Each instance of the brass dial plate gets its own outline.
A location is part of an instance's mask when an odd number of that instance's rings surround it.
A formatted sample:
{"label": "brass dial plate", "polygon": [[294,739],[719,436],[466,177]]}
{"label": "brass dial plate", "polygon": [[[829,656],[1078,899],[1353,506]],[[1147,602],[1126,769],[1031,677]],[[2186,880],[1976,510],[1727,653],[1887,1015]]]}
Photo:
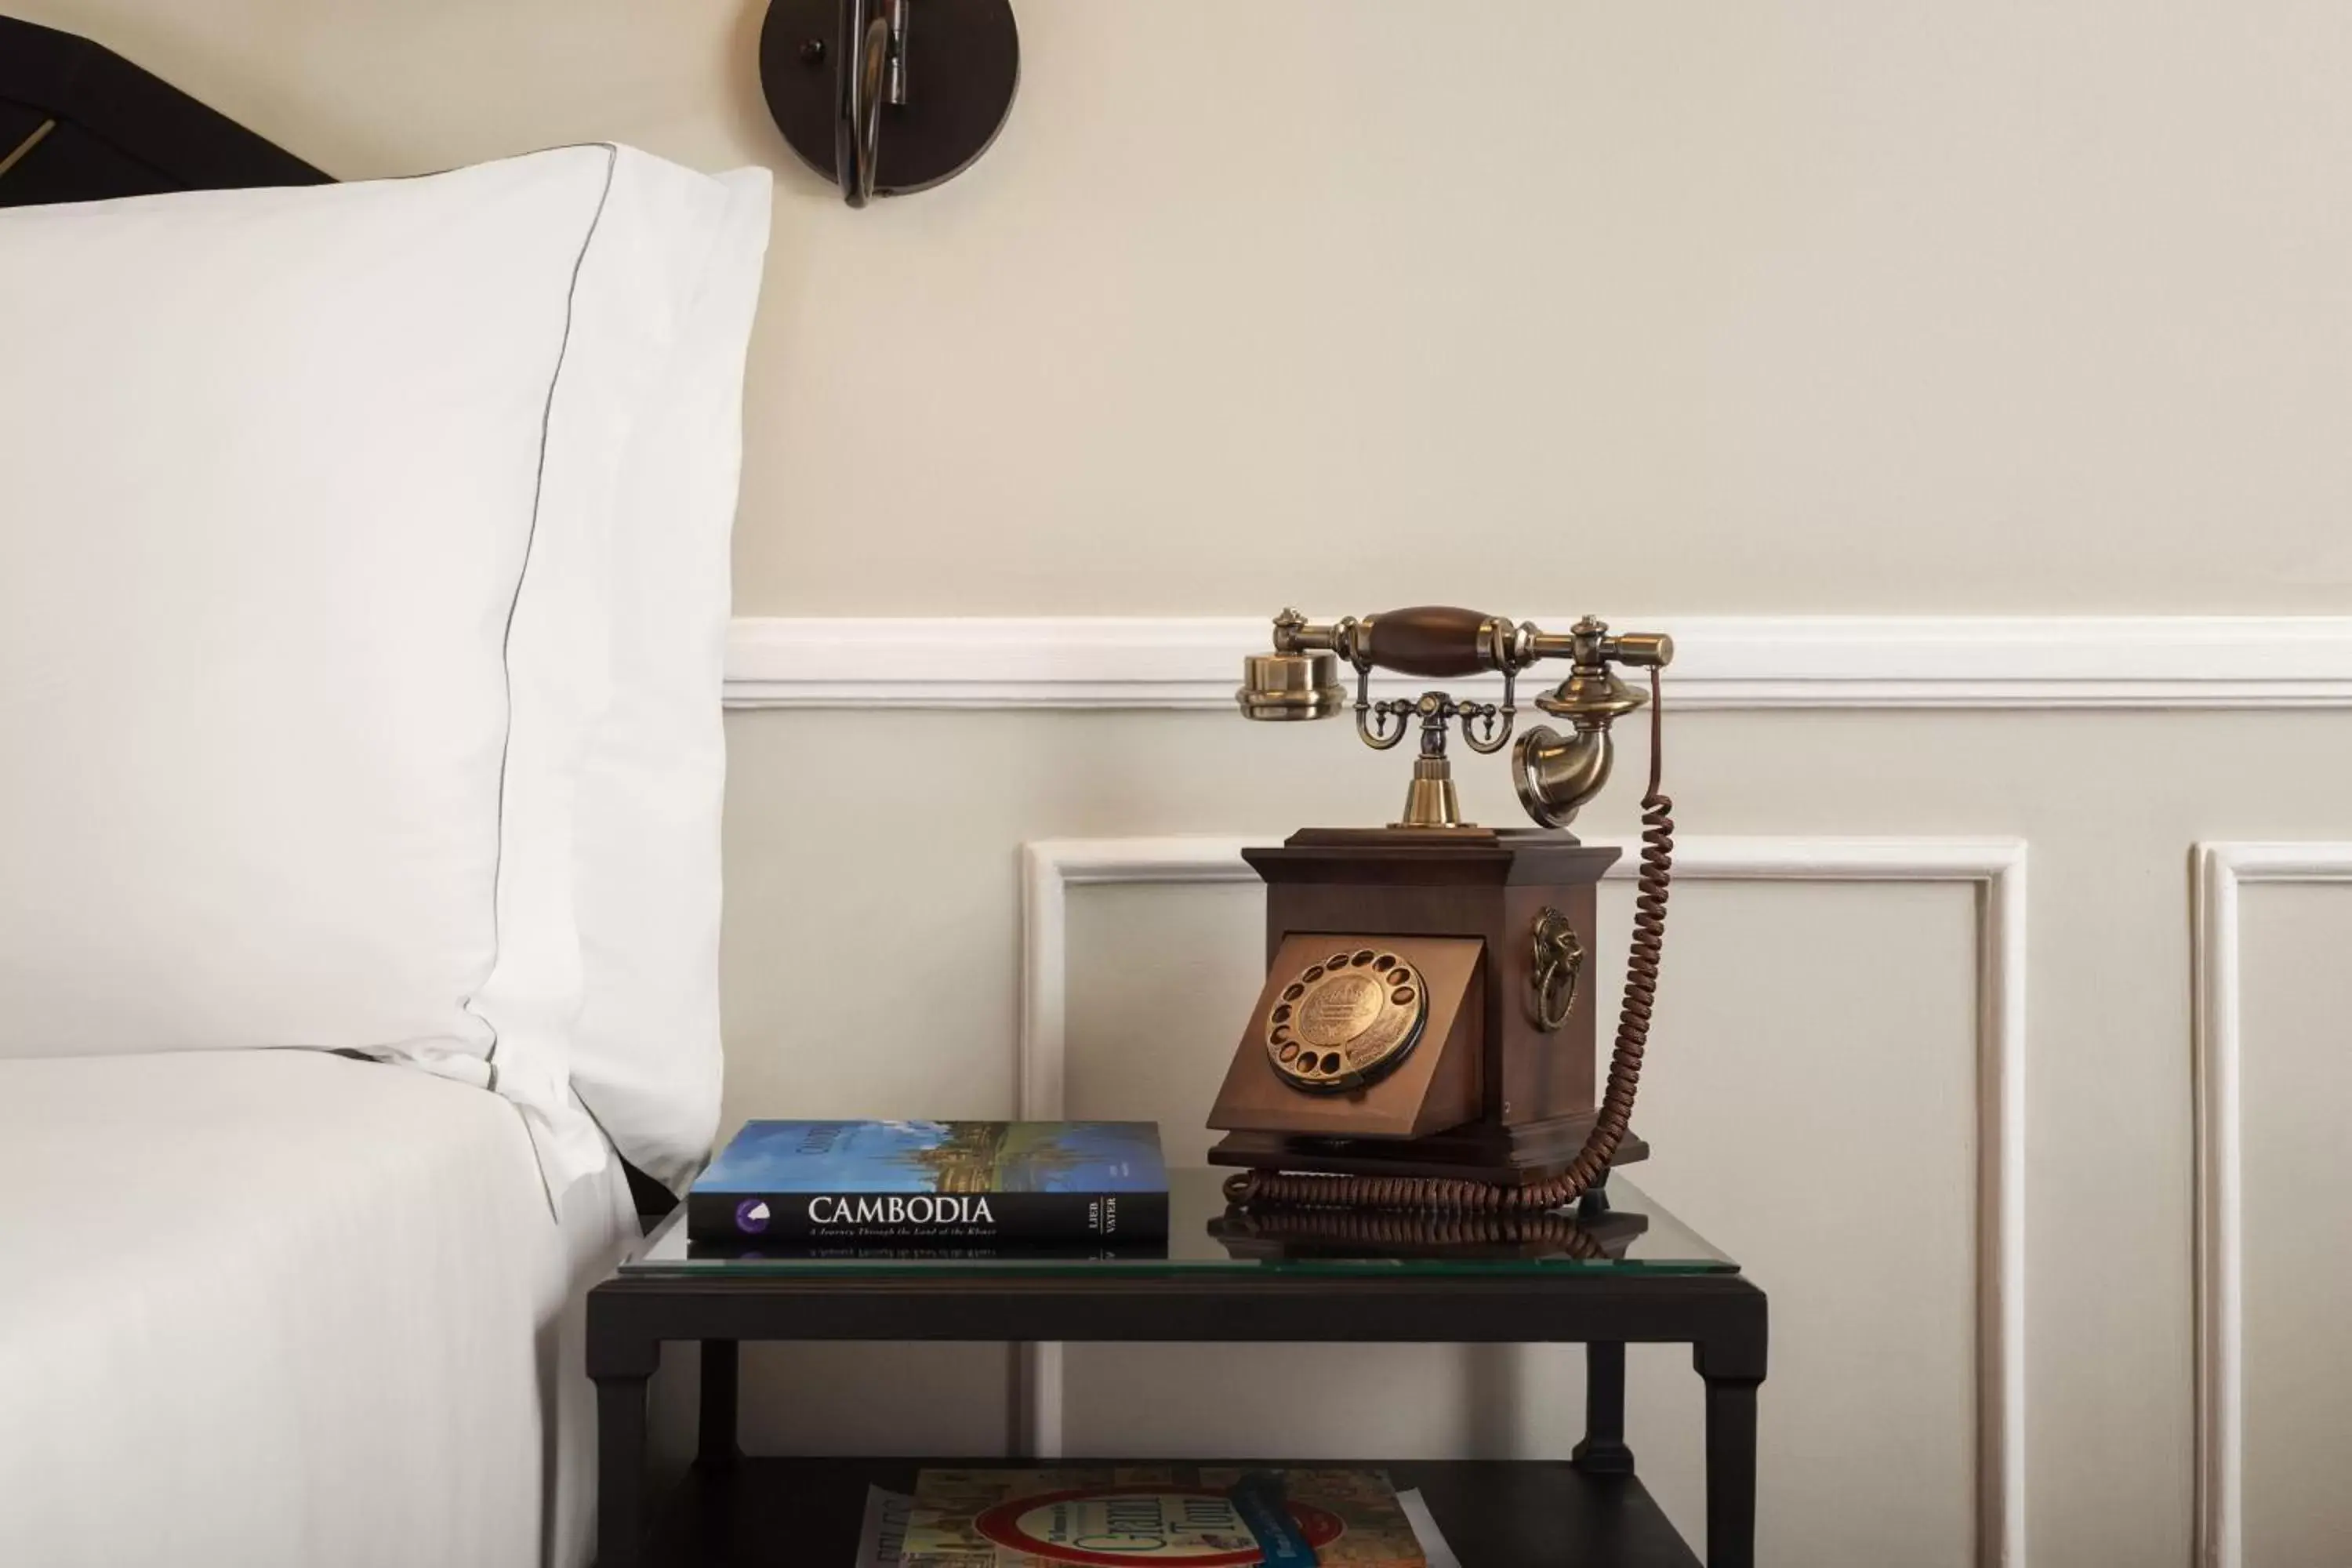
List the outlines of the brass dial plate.
{"label": "brass dial plate", "polygon": [[1427,979],[1395,952],[1371,946],[1336,948],[1292,978],[1278,995],[1265,1023],[1264,1039],[1270,1064],[1286,1084],[1308,1092],[1333,1093],[1366,1088],[1400,1065],[1422,1035],[1428,1013]]}

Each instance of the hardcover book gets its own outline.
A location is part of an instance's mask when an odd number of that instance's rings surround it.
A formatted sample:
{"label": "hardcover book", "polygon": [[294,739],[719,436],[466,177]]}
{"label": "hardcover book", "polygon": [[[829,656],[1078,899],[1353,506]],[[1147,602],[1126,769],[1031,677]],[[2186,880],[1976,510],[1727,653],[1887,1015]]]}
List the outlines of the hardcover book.
{"label": "hardcover book", "polygon": [[1017,1261],[1021,1263],[1103,1261],[1165,1261],[1169,1256],[1166,1240],[1088,1243],[1053,1241],[992,1241],[970,1245],[929,1246],[895,1241],[791,1241],[764,1246],[737,1237],[717,1242],[688,1241],[686,1257],[694,1260],[789,1260],[798,1264],[816,1260],[878,1262],[963,1262]]}
{"label": "hardcover book", "polygon": [[748,1123],[688,1192],[688,1233],[694,1241],[790,1245],[892,1244],[926,1247],[983,1247],[1004,1243],[1102,1244],[1165,1241],[1168,1224],[1167,1179],[1155,1123],[1140,1122],[822,1121],[761,1121]]}
{"label": "hardcover book", "polygon": [[1330,1568],[1425,1568],[1426,1558],[1385,1474],[1376,1470],[1303,1468],[1254,1471],[1228,1466],[1071,1467],[1049,1469],[927,1469],[920,1472],[901,1558],[903,1568],[1061,1568],[1143,1562],[1190,1568],[1245,1568],[1289,1563]]}

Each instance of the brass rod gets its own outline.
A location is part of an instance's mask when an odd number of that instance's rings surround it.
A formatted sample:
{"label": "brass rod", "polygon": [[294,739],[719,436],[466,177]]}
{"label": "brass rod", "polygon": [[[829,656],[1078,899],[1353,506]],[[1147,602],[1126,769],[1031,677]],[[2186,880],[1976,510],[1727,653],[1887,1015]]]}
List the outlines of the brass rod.
{"label": "brass rod", "polygon": [[56,128],[58,122],[54,118],[43,121],[12,150],[0,158],[0,176],[4,176],[36,147]]}

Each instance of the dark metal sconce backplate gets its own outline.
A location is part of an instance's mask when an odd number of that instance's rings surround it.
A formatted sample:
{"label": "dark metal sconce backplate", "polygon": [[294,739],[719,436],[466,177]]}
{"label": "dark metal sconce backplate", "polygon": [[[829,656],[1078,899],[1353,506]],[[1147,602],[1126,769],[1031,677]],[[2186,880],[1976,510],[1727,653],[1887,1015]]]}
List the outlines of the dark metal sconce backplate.
{"label": "dark metal sconce backplate", "polygon": [[863,205],[867,195],[906,195],[938,184],[962,171],[990,146],[1008,115],[1019,79],[1019,40],[1009,0],[772,0],[761,31],[759,71],[771,114],[795,153],[815,172],[837,183],[851,205]]}

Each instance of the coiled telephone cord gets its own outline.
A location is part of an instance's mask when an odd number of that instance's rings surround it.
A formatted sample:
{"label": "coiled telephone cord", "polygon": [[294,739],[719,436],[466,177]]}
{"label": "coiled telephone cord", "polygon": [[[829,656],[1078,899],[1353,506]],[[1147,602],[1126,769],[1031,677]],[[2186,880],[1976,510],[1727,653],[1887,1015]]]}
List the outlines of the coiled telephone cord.
{"label": "coiled telephone cord", "polygon": [[1223,1189],[1229,1203],[1238,1206],[1444,1211],[1479,1214],[1526,1214],[1553,1209],[1573,1201],[1605,1176],[1628,1128],[1636,1096],[1656,991],[1671,878],[1673,834],[1672,800],[1662,793],[1662,693],[1659,669],[1651,668],[1650,758],[1633,922],[1617,1037],[1596,1121],[1582,1148],[1563,1173],[1537,1184],[1520,1185],[1458,1178],[1246,1172],[1229,1177]]}

